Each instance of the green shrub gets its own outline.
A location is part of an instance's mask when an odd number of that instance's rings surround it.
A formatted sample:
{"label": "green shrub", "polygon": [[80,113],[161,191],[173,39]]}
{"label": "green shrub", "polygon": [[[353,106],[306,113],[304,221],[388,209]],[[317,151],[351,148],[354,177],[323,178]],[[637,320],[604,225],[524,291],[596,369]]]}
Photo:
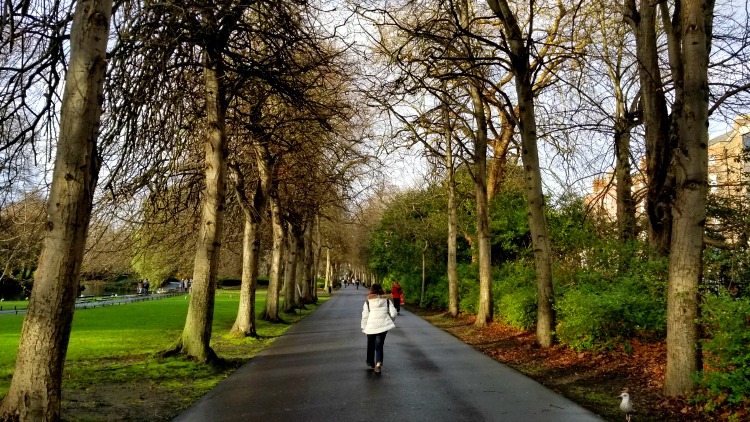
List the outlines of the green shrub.
{"label": "green shrub", "polygon": [[257,280],[257,285],[260,286],[268,286],[269,284],[269,278],[266,276],[259,276]]}
{"label": "green shrub", "polygon": [[479,298],[479,279],[478,268],[476,265],[466,264],[462,264],[457,266],[458,279],[459,301],[459,309],[472,313],[476,313],[478,308]]}
{"label": "green shrub", "polygon": [[520,329],[530,329],[536,323],[537,304],[535,280],[536,276],[532,263],[525,260],[519,260],[506,263],[493,274],[493,291],[495,308],[493,313],[507,324]]}
{"label": "green shrub", "polygon": [[537,315],[537,292],[535,286],[524,286],[518,288],[515,292],[502,296],[498,302],[499,308],[496,313],[503,321],[512,326],[521,329],[531,329],[535,324]]}
{"label": "green shrub", "polygon": [[640,332],[664,332],[666,325],[666,303],[663,287],[664,282],[655,283],[648,277],[631,276],[619,278],[608,284],[587,282],[569,289],[557,300],[558,322],[557,330],[558,340],[576,350],[593,349],[610,345],[618,341],[629,338]]}
{"label": "green shrub", "polygon": [[710,404],[718,402],[714,399],[725,394],[727,402],[736,404],[746,400],[750,395],[750,298],[735,298],[724,290],[718,295],[711,295],[704,302],[702,308],[702,322],[706,330],[707,338],[703,343],[703,349],[708,355],[706,363],[711,370],[700,372],[696,375],[696,380],[705,390],[704,395],[698,396],[698,400],[707,401],[706,409],[711,410]]}

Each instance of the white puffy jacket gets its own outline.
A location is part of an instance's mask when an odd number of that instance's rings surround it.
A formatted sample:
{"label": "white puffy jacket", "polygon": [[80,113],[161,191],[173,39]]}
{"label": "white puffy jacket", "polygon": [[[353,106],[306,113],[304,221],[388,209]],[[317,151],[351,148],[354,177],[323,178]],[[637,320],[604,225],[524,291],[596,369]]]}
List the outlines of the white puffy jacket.
{"label": "white puffy jacket", "polygon": [[369,295],[367,300],[363,305],[361,328],[365,334],[378,334],[389,330],[395,327],[394,320],[397,315],[397,311],[394,306],[386,296]]}

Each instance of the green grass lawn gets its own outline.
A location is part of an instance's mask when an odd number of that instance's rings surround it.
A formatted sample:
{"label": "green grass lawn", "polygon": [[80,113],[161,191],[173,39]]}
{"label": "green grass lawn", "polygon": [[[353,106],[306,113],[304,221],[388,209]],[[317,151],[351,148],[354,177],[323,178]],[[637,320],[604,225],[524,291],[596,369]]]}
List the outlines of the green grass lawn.
{"label": "green grass lawn", "polygon": [[[216,298],[213,324],[212,347],[220,357],[233,360],[233,363],[219,368],[190,361],[182,357],[162,358],[157,354],[173,344],[182,332],[190,298],[184,296],[98,308],[76,310],[66,361],[63,385],[63,413],[66,414],[66,392],[89,391],[104,385],[148,385],[149,395],[160,396],[178,391],[172,406],[177,409],[186,407],[242,363],[252,357],[282,334],[295,322],[311,312],[315,307],[281,316],[287,323],[270,324],[257,318],[259,338],[236,338],[228,335],[236,316],[239,299],[239,291],[218,291]],[[11,379],[20,336],[23,315],[2,315],[0,319],[0,397],[6,393]],[[256,305],[258,316],[265,305],[265,291],[258,291]],[[67,420],[87,420],[85,416],[68,414]],[[321,294],[321,301],[328,299]]]}

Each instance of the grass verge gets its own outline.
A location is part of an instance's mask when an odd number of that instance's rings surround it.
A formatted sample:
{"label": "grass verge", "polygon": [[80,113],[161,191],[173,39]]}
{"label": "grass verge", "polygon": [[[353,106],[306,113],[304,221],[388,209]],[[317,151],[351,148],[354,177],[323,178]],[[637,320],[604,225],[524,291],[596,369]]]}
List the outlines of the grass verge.
{"label": "grass verge", "polygon": [[[162,358],[156,354],[171,345],[182,332],[189,301],[186,296],[100,308],[76,310],[63,378],[63,394],[62,415],[64,420],[79,421],[156,421],[169,420],[186,408],[241,365],[255,355],[281,335],[292,325],[314,310],[317,306],[311,306],[294,314],[283,314],[284,323],[273,324],[257,319],[259,338],[239,338],[230,336],[229,332],[236,317],[239,298],[239,291],[219,291],[216,297],[211,346],[221,358],[229,359],[229,364],[219,367],[201,364],[180,357]],[[0,319],[0,398],[6,393],[11,379],[24,315],[2,315]],[[265,291],[258,291],[256,304],[258,313],[265,307]],[[321,301],[327,300],[327,296],[320,294]]]}

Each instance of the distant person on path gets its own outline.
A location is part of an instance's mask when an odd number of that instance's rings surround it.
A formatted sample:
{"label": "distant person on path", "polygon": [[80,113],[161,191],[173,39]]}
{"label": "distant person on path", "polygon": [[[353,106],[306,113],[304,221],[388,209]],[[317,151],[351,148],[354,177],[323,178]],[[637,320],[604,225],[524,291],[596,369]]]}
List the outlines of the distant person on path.
{"label": "distant person on path", "polygon": [[142,280],[138,280],[137,283],[137,294],[140,295],[142,294],[143,286],[143,282]]}
{"label": "distant person on path", "polygon": [[391,302],[383,290],[380,284],[375,283],[371,286],[367,300],[363,306],[361,325],[361,329],[367,336],[367,347],[366,362],[370,367],[374,368],[374,372],[378,374],[381,372],[383,361],[383,348],[386,335],[388,330],[395,328],[394,320],[397,314],[395,306],[391,306]]}
{"label": "distant person on path", "polygon": [[401,286],[397,280],[395,280],[393,285],[391,289],[391,293],[392,297],[397,313],[400,314],[400,306],[402,302],[403,296],[403,291]]}
{"label": "distant person on path", "polygon": [[148,279],[145,279],[144,283],[143,284],[143,293],[144,295],[148,295],[149,293],[150,284]]}

